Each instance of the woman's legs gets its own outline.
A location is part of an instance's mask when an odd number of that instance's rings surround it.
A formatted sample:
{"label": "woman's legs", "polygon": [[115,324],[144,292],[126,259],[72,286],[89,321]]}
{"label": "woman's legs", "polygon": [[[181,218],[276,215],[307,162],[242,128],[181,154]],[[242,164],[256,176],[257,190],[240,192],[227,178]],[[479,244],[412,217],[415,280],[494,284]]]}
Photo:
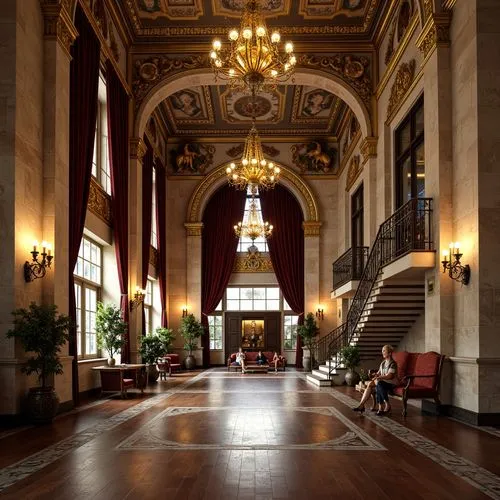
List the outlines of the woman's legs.
{"label": "woman's legs", "polygon": [[374,381],[370,381],[367,385],[360,402],[360,406],[364,406],[365,404],[371,396],[375,385]]}
{"label": "woman's legs", "polygon": [[379,405],[379,410],[382,410],[382,405],[384,405],[384,411],[390,411],[389,396],[389,391],[393,385],[383,380],[379,380],[376,387],[377,401]]}

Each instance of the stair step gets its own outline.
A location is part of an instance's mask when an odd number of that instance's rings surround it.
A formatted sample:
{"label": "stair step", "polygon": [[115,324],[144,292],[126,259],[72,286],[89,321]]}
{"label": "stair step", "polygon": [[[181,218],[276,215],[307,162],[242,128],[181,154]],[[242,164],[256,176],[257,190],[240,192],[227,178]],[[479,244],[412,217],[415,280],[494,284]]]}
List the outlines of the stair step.
{"label": "stair step", "polygon": [[400,316],[419,316],[420,314],[419,309],[411,309],[405,308],[407,309],[393,310],[395,311],[389,310],[372,309],[363,311],[362,318],[369,316],[385,316],[389,318],[396,318]]}
{"label": "stair step", "polygon": [[325,371],[318,369],[313,369],[312,372],[312,374],[319,378],[324,379],[329,379],[329,374],[328,370],[326,371]]}
{"label": "stair step", "polygon": [[332,383],[332,381],[327,379],[320,378],[315,375],[311,373],[311,374],[307,373],[306,376],[306,380],[311,383],[319,387],[331,387]]}
{"label": "stair step", "polygon": [[396,289],[392,287],[379,287],[372,291],[373,294],[391,294],[395,295],[402,294],[406,295],[411,294],[419,295],[426,292],[422,286],[421,289],[413,287],[409,287],[401,288]]}
{"label": "stair step", "polygon": [[425,300],[420,302],[376,302],[368,303],[365,308],[366,310],[377,309],[389,310],[393,309],[397,311],[404,309],[415,310],[420,310],[425,308]]}
{"label": "stair step", "polygon": [[380,302],[388,303],[395,302],[425,302],[425,295],[423,294],[398,295],[388,294],[382,294],[370,295],[367,302],[369,303]]}

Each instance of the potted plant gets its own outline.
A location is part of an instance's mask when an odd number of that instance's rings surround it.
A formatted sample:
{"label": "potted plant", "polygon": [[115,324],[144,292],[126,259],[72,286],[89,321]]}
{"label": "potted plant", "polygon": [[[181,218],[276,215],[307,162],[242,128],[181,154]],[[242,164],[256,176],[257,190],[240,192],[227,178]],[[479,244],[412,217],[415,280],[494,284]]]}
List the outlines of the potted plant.
{"label": "potted plant", "polygon": [[165,354],[165,351],[163,342],[159,335],[153,334],[140,337],[139,340],[139,353],[142,358],[142,362],[147,365],[148,380],[151,382],[157,381],[159,374],[156,365],[158,359]]}
{"label": "potted plant", "polygon": [[28,309],[21,308],[13,311],[14,319],[14,327],[7,332],[7,337],[19,339],[24,350],[33,354],[27,361],[26,365],[21,368],[22,372],[28,375],[36,372],[41,386],[29,389],[27,408],[32,420],[36,423],[50,423],[57,412],[59,400],[52,385],[52,376],[62,374],[63,370],[59,357],[60,348],[68,341],[71,322],[69,316],[57,313],[57,305],[38,305],[32,302]]}
{"label": "potted plant", "polygon": [[124,335],[126,331],[127,325],[123,320],[120,309],[111,304],[105,305],[101,302],[97,302],[96,329],[97,345],[99,349],[104,349],[108,354],[108,366],[114,366],[116,362],[114,355],[119,352],[126,342]]}
{"label": "potted plant", "polygon": [[314,339],[319,332],[319,328],[316,323],[315,317],[313,313],[309,312],[306,317],[303,325],[299,325],[297,329],[297,333],[301,336],[303,343],[303,367],[304,371],[311,371],[311,349],[314,343]]}
{"label": "potted plant", "polygon": [[360,356],[360,351],[358,346],[349,345],[344,347],[340,349],[339,353],[341,357],[342,362],[347,370],[345,377],[345,381],[347,385],[351,386],[355,386],[360,380],[360,375],[354,370],[359,366],[361,361]]}
{"label": "potted plant", "polygon": [[189,314],[181,319],[180,333],[184,340],[184,348],[188,353],[185,362],[186,369],[190,370],[196,368],[196,362],[192,352],[194,350],[198,347],[198,338],[204,334],[204,329],[200,322],[196,320],[193,314]]}
{"label": "potted plant", "polygon": [[173,342],[176,338],[172,329],[164,327],[158,327],[155,331],[156,335],[160,338],[163,346],[164,354],[168,354],[171,350],[171,346]]}

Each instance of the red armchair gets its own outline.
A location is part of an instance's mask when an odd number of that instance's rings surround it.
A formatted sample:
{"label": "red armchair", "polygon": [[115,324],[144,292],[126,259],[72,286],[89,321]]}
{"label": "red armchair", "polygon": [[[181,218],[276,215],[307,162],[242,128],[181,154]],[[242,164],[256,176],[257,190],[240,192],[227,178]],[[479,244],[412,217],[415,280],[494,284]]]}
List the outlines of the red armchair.
{"label": "red armchair", "polygon": [[169,376],[172,376],[172,373],[180,370],[181,366],[178,354],[169,354],[159,359],[157,363],[157,368],[160,375],[160,380],[165,379],[165,381],[167,372]]}

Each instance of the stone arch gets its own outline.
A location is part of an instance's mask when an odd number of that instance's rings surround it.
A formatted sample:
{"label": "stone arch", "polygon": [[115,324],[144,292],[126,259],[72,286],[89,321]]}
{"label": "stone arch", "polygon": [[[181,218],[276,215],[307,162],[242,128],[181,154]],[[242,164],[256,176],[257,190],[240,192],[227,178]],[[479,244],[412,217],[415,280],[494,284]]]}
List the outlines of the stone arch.
{"label": "stone arch", "polygon": [[[201,222],[203,217],[203,213],[206,205],[211,196],[219,187],[227,182],[226,169],[226,165],[224,164],[216,168],[201,181],[193,193],[189,201],[187,215],[186,219],[188,223]],[[302,210],[305,222],[319,222],[319,216],[317,203],[310,189],[305,183],[301,177],[296,174],[290,169],[282,164],[275,162],[281,169],[280,184],[286,187],[296,198]]]}
{"label": "stone arch", "polygon": [[[147,92],[136,113],[134,125],[134,137],[142,137],[146,128],[147,121],[157,105],[172,94],[187,87],[213,85],[223,85],[219,79],[216,83],[213,71],[209,68],[199,68],[176,73],[160,81]],[[372,125],[369,110],[357,92],[341,78],[329,72],[318,69],[296,68],[292,83],[298,85],[310,85],[329,91],[344,100],[354,113],[359,122],[363,136],[368,137],[372,135]]]}

